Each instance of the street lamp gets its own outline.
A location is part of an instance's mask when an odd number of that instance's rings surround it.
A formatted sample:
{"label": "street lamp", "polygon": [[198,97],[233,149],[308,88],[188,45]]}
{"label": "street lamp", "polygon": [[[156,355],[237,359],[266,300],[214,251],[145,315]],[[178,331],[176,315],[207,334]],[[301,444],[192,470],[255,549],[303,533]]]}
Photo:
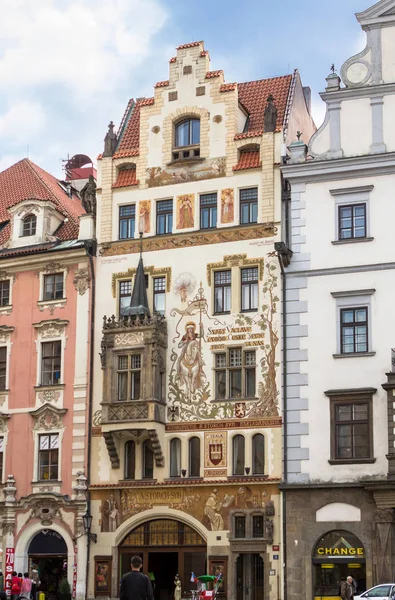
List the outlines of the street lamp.
{"label": "street lamp", "polygon": [[97,541],[97,534],[91,533],[91,529],[93,517],[91,515],[88,510],[85,515],[82,517],[85,534],[88,536],[89,540],[93,541],[95,544]]}

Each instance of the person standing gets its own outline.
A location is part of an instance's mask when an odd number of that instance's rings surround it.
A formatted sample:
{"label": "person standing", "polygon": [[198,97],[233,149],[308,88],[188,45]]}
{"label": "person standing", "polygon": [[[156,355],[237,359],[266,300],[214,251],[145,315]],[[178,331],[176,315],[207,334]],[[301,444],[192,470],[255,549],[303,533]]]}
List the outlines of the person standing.
{"label": "person standing", "polygon": [[29,576],[29,573],[25,571],[21,586],[21,596],[22,596],[28,600],[30,600],[31,596],[32,586],[33,583]]}
{"label": "person standing", "polygon": [[4,576],[2,571],[0,569],[0,592],[4,592]]}
{"label": "person standing", "polygon": [[147,575],[141,573],[140,570],[142,566],[142,560],[138,555],[131,558],[131,566],[132,570],[121,578],[120,591],[120,600],[154,600],[153,592],[150,580]]}
{"label": "person standing", "polygon": [[21,590],[21,580],[16,571],[15,570],[12,574],[11,587],[12,600],[16,600],[20,594]]}
{"label": "person standing", "polygon": [[353,578],[350,576],[348,576],[345,582],[342,583],[341,588],[341,596],[342,600],[353,600],[354,596]]}

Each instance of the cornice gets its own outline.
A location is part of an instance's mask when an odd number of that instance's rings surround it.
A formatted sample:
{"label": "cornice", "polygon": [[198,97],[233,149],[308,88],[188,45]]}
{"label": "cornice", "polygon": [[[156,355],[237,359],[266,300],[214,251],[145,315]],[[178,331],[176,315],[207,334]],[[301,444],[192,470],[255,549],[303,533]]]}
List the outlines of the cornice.
{"label": "cornice", "polygon": [[[78,262],[86,258],[86,251],[84,246],[83,246],[67,250],[56,249],[52,250],[51,249],[39,252],[36,254],[23,254],[19,256],[0,256],[0,262],[2,270],[12,269],[12,273],[39,269],[50,261],[59,261],[63,265],[68,265]],[[56,256],[58,252],[58,257]]]}
{"label": "cornice", "polygon": [[385,83],[387,84],[373,85],[367,85],[359,87],[349,88],[341,88],[341,89],[329,92],[321,92],[320,96],[326,103],[330,104],[334,102],[339,102],[343,100],[363,98],[372,98],[395,94],[395,83]]}

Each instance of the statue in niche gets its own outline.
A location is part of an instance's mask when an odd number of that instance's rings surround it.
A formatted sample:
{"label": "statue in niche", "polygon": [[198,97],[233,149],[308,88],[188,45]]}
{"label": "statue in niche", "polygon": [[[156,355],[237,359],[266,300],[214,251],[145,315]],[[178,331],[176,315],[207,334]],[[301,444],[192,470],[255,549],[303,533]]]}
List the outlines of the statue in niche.
{"label": "statue in niche", "polygon": [[82,201],[82,205],[85,210],[87,214],[96,215],[96,189],[97,187],[93,175],[89,175],[89,180],[82,189],[80,193]]}
{"label": "statue in niche", "polygon": [[174,594],[174,600],[181,600],[182,594],[182,585],[181,580],[179,574],[176,574],[174,582],[175,587]]}

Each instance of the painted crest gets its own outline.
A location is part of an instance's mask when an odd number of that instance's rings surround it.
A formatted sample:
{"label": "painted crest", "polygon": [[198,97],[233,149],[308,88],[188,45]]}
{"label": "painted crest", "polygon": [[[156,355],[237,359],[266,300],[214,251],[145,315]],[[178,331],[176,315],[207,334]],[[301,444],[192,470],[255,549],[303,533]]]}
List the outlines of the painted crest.
{"label": "painted crest", "polygon": [[223,448],[222,444],[218,443],[217,444],[213,443],[215,444],[209,444],[209,458],[211,463],[216,466],[220,464],[222,460],[223,456]]}

